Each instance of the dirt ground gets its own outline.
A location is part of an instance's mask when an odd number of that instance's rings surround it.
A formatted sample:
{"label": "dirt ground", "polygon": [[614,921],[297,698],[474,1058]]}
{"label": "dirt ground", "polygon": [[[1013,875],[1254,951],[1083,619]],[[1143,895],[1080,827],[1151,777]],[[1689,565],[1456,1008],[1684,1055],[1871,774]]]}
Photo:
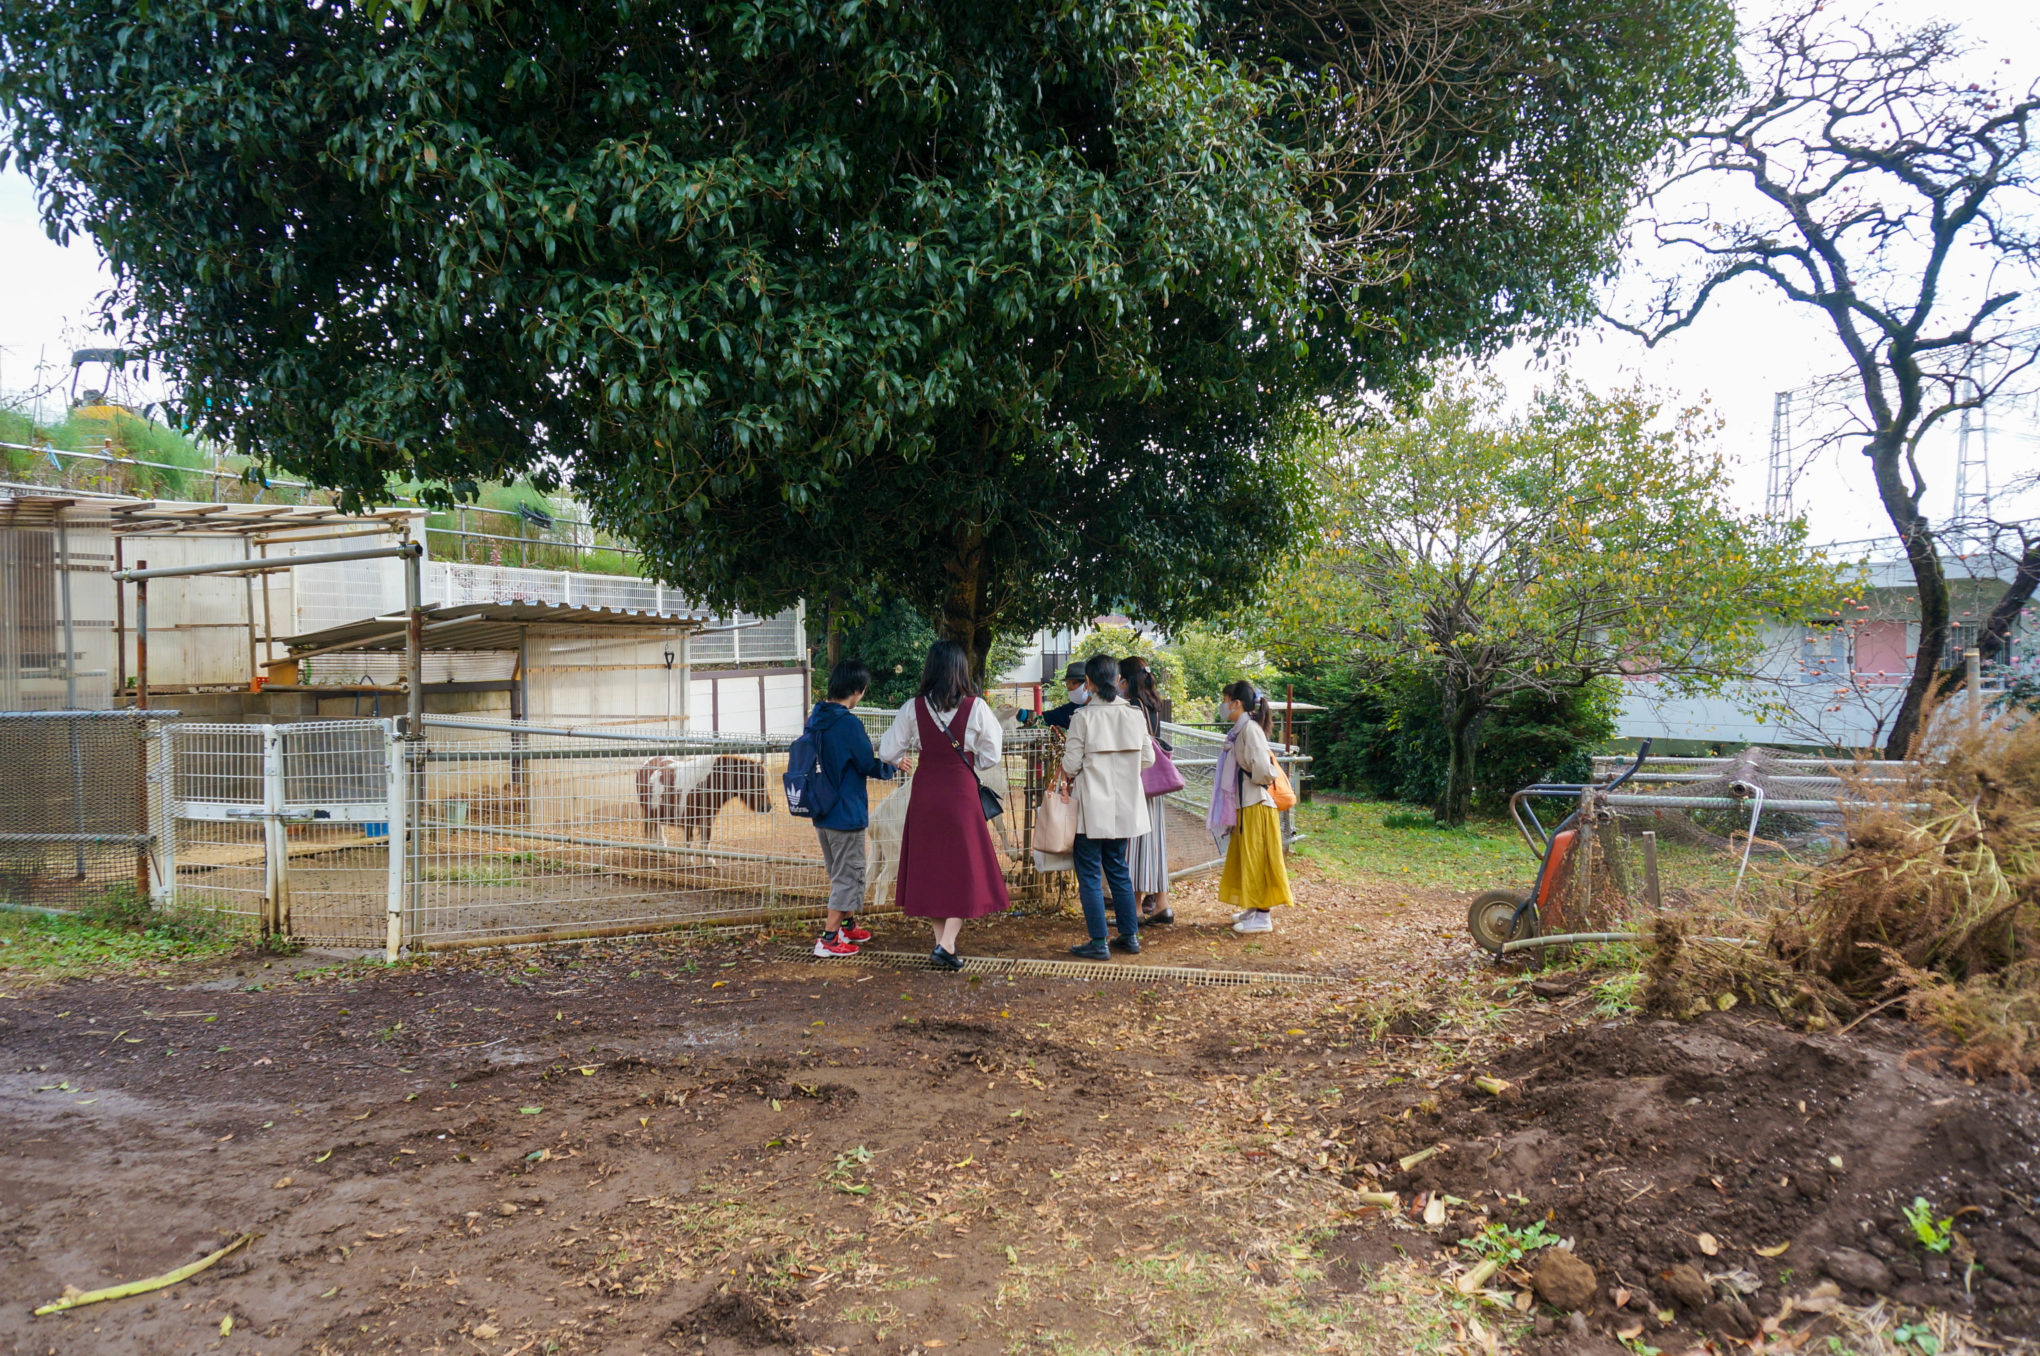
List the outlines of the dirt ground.
{"label": "dirt ground", "polygon": [[[1461,896],[1328,880],[1306,866],[1276,934],[1240,938],[1206,885],[1180,892],[1176,927],[1149,929],[1144,964],[1327,974],[1336,985],[1204,987],[1134,978],[1118,961],[1081,980],[957,975],[785,959],[783,937],[673,938],[450,957],[387,969],[304,957],[14,989],[0,1003],[0,1352],[975,1353],[1564,1351],[1728,1349],[1795,1299],[1779,1333],[1811,1350],[1872,1294],[1822,1280],[1841,1269],[1892,1305],[1934,1304],[2013,1341],[2033,1330],[2040,1287],[2035,1101],[2026,1092],[1968,1085],[1913,1057],[1880,1018],[1844,1038],[1802,1036],[1747,1010],[1680,1027],[1616,1013],[1595,976],[1527,985],[1473,958]],[[1598,1275],[1580,1319],[1531,1305],[1520,1269],[1463,1295],[1468,1235],[1544,1219]],[[255,1241],[208,1272],[163,1291],[37,1319],[28,1311],[64,1292],[152,1275],[200,1257],[246,1231]],[[1082,930],[1073,919],[1031,916],[967,928],[964,953],[1061,957]],[[1915,1193],[1956,1217],[1963,1253],[1926,1255],[1891,1225]],[[874,947],[923,951],[919,929],[890,918]],[[1663,1273],[1693,1264],[1704,1288],[1688,1305]],[[1470,1087],[1475,1073],[1511,1080],[1499,1099]],[[1360,1193],[1397,1191],[1393,1210]]]}

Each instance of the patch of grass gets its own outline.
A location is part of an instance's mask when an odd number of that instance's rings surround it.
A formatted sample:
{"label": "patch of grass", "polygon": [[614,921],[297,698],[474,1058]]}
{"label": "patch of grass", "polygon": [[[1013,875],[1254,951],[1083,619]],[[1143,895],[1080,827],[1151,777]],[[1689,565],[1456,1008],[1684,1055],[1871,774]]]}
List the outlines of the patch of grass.
{"label": "patch of grass", "polygon": [[1592,987],[1595,1003],[1595,1015],[1606,1020],[1639,1010],[1640,1004],[1636,995],[1643,977],[1639,971],[1631,970],[1617,973],[1595,983]]}
{"label": "patch of grass", "polygon": [[109,968],[133,968],[229,952],[244,940],[241,928],[219,913],[202,910],[159,911],[131,890],[117,890],[77,911],[56,913],[0,908],[0,973],[57,979]]}
{"label": "patch of grass", "polygon": [[1456,829],[1436,829],[1429,814],[1387,802],[1349,801],[1341,803],[1315,802],[1296,807],[1296,829],[1305,838],[1295,846],[1297,854],[1341,873],[1359,873],[1405,880],[1418,885],[1471,890],[1530,880],[1536,868],[1512,824],[1474,819]]}

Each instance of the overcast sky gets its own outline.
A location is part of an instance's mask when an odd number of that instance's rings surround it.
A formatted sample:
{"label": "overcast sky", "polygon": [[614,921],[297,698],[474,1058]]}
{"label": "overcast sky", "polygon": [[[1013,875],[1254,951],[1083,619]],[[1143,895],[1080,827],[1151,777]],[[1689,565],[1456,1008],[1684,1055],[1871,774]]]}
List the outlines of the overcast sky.
{"label": "overcast sky", "polygon": [[[1725,420],[1721,446],[1736,468],[1739,499],[1753,509],[1763,504],[1773,394],[1837,370],[1841,356],[1832,332],[1753,283],[1720,295],[1700,322],[1652,351],[1612,330],[1584,333],[1558,360],[1590,384],[1603,389],[1641,378],[1680,405],[1706,399]],[[0,175],[0,260],[5,260],[8,305],[0,308],[0,391],[14,396],[69,377],[64,365],[73,346],[105,342],[91,333],[97,298],[108,283],[102,261],[89,239],[60,248],[44,237],[26,178],[10,169]],[[2040,6],[2009,0],[1891,0],[1876,11],[1897,24],[1941,18],[1960,24],[1983,60],[2020,87],[2040,72]],[[1886,534],[1888,527],[1867,486],[1863,458],[1854,450],[1837,450],[1812,463],[1797,486],[1796,505],[1808,514],[1815,540],[1846,540]],[[2040,470],[2040,423],[2031,405],[1992,426],[1989,445],[1992,480],[2000,486]],[[1515,391],[1526,393],[1552,369],[1526,353],[1511,353],[1493,365]],[[1952,462],[1942,461],[1927,506],[1936,517],[1946,512],[1952,493]],[[1998,505],[2000,515],[2040,516],[2040,493]],[[1828,13],[1869,14],[1872,8],[1855,0],[1841,0]],[[1745,18],[1759,21],[1774,9],[1773,0],[1753,0]]]}

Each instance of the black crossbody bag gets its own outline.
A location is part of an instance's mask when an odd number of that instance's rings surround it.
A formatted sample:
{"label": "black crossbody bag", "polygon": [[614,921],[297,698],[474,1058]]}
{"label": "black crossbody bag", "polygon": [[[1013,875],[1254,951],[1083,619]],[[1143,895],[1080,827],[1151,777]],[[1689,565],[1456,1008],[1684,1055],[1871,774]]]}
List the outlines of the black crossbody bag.
{"label": "black crossbody bag", "polygon": [[[941,725],[942,732],[969,772],[977,788],[981,811],[987,821],[997,818],[1003,813],[1002,797],[983,783],[978,777],[973,761],[947,725]],[[967,729],[967,713],[965,717]]]}

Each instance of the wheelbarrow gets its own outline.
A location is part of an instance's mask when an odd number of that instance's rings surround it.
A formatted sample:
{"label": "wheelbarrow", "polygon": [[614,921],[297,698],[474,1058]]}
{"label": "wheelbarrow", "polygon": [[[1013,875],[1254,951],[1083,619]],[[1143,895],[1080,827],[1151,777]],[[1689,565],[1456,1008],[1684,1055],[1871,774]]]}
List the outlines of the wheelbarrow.
{"label": "wheelbarrow", "polygon": [[[1580,784],[1536,783],[1511,796],[1510,815],[1540,866],[1529,890],[1499,889],[1486,891],[1473,900],[1468,913],[1468,927],[1479,946],[1499,957],[1506,943],[1565,932],[1562,910],[1573,866],[1592,829],[1581,817],[1602,806],[1603,799],[1637,774],[1648,756],[1652,741],[1646,738],[1631,765],[1609,781]],[[1574,807],[1548,832],[1537,816],[1532,802],[1539,799],[1572,801]]]}

